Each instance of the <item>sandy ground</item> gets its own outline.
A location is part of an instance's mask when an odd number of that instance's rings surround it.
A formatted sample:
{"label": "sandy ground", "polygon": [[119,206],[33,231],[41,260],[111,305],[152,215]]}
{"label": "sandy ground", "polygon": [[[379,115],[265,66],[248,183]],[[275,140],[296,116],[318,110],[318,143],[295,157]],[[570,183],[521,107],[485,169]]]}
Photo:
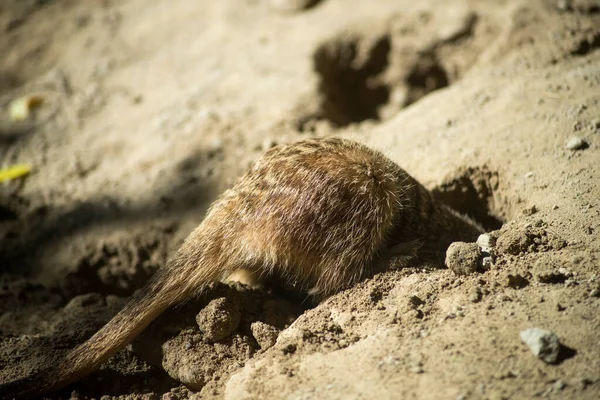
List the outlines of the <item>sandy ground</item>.
{"label": "sandy ground", "polygon": [[[451,206],[474,217],[498,238],[497,259],[490,269],[462,277],[447,269],[429,270],[418,265],[379,274],[314,306],[288,295],[219,284],[202,298],[167,312],[136,341],[105,364],[102,369],[50,398],[154,399],[212,398],[359,399],[596,399],[600,397],[600,2],[579,0],[434,1],[382,0],[323,0],[308,10],[283,12],[274,6],[282,1],[250,0],[194,1],[138,0],[89,2],[1,0],[0,9],[0,167],[29,162],[34,170],[27,178],[0,184],[0,383],[36,372],[90,335],[116,312],[202,219],[208,205],[268,147],[309,137],[333,135],[354,138],[384,152]],[[536,327],[555,332],[563,346],[557,363],[545,364],[519,338],[519,331]],[[226,337],[209,341],[194,319],[200,309],[209,325],[220,314],[241,321]],[[40,95],[45,102],[26,121],[10,120],[7,107],[14,98]]]}

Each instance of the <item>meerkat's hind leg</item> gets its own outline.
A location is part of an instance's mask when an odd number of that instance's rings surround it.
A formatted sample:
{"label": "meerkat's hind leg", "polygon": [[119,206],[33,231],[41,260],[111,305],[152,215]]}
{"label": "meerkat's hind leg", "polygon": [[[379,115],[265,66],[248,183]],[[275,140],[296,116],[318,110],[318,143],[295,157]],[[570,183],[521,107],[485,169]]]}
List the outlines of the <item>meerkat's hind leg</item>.
{"label": "meerkat's hind leg", "polygon": [[257,289],[264,287],[265,278],[260,275],[256,270],[248,268],[239,268],[230,275],[224,280],[227,282],[237,282],[252,288]]}

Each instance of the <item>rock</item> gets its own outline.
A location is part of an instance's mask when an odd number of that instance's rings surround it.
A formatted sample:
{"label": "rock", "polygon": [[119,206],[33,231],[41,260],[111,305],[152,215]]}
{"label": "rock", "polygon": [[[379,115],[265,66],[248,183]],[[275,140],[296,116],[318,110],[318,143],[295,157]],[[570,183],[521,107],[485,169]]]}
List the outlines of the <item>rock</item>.
{"label": "rock", "polygon": [[580,150],[585,149],[590,146],[589,145],[586,141],[579,137],[573,137],[566,143],[565,147],[566,149],[575,151],[576,150]]}
{"label": "rock", "polygon": [[529,236],[526,231],[523,231],[515,229],[511,229],[504,232],[499,238],[497,244],[497,249],[500,254],[504,254],[517,255],[521,253],[527,252],[533,241]]}
{"label": "rock", "polygon": [[558,337],[552,332],[537,328],[530,328],[532,329],[527,329],[520,332],[520,338],[530,349],[536,356],[545,362],[551,364],[557,362],[561,347]]}
{"label": "rock", "polygon": [[231,301],[224,297],[213,300],[201,311],[196,315],[196,321],[203,334],[203,339],[210,343],[219,341],[231,335],[238,328],[241,318],[241,313],[238,307]]}
{"label": "rock", "polygon": [[252,334],[262,349],[265,350],[271,347],[275,344],[280,331],[276,328],[261,321],[257,321],[251,324],[251,328]]}
{"label": "rock", "polygon": [[479,236],[476,242],[477,244],[480,248],[482,252],[488,253],[492,254],[494,249],[496,245],[496,239],[489,234],[485,233],[480,235]]}
{"label": "rock", "polygon": [[475,243],[455,242],[447,248],[445,263],[448,268],[458,275],[466,275],[471,274],[477,271],[481,254],[479,246]]}
{"label": "rock", "polygon": [[296,12],[307,9],[317,4],[321,0],[269,0],[269,3],[272,9],[282,12]]}
{"label": "rock", "polygon": [[481,260],[481,266],[484,270],[488,270],[493,266],[494,262],[494,258],[491,256],[483,256]]}
{"label": "rock", "polygon": [[484,270],[488,270],[492,267],[495,260],[495,253],[496,239],[492,236],[486,233],[479,236],[476,242],[480,249],[482,254],[481,261],[481,266]]}

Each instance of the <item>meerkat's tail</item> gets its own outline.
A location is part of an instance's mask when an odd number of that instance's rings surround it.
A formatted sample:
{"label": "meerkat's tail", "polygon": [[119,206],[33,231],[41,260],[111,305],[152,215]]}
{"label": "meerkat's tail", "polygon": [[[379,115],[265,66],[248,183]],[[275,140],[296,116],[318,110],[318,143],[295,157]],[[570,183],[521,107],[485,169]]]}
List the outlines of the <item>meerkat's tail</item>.
{"label": "meerkat's tail", "polygon": [[127,305],[103,327],[88,340],[67,353],[63,359],[56,365],[31,376],[12,382],[0,385],[0,399],[19,399],[39,396],[45,393],[60,389],[78,380],[95,370],[105,361],[124,347],[168,307],[181,301],[187,296],[183,289],[173,281],[172,271],[168,268],[156,272],[145,287],[139,291]]}

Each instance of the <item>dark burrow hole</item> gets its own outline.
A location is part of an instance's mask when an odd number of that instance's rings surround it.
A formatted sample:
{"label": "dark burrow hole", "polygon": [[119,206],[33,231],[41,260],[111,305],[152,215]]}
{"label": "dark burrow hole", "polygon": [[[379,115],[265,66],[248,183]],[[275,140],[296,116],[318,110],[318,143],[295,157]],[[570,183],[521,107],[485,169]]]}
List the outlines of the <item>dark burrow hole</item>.
{"label": "dark burrow hole", "polygon": [[598,33],[581,41],[577,47],[573,49],[572,54],[579,56],[583,56],[599,48],[600,48],[600,33]]}
{"label": "dark burrow hole", "polygon": [[407,87],[407,93],[405,101],[403,105],[405,107],[415,102],[421,98],[434,91],[449,86],[449,79],[445,69],[439,62],[434,52],[425,52],[420,54],[406,78],[405,83]]}
{"label": "dark burrow hole", "polygon": [[435,199],[444,203],[462,214],[467,215],[476,221],[487,231],[497,230],[503,225],[504,221],[495,213],[494,194],[498,189],[499,183],[498,174],[485,167],[479,168],[468,168],[460,172],[455,176],[445,180],[443,183],[433,189],[432,193]]}
{"label": "dark burrow hole", "polygon": [[387,69],[391,44],[389,36],[383,36],[374,41],[368,49],[360,49],[366,45],[357,37],[350,40],[334,40],[320,46],[315,53],[313,59],[314,67],[320,78],[319,89],[322,98],[318,118],[324,118],[339,126],[370,119],[378,119],[378,108],[388,102],[390,91],[388,87],[377,78]]}
{"label": "dark burrow hole", "polygon": [[381,120],[380,109],[389,103],[391,93],[395,86],[403,88],[405,95],[399,107],[405,107],[434,91],[449,85],[448,74],[434,51],[424,51],[415,55],[414,62],[391,84],[385,76],[390,64],[391,38],[385,35],[373,40],[359,37],[332,40],[318,47],[313,57],[314,69],[319,77],[318,89],[321,99],[316,115],[310,115],[299,122],[299,130],[305,131],[313,119],[324,119],[339,127],[367,120]]}

